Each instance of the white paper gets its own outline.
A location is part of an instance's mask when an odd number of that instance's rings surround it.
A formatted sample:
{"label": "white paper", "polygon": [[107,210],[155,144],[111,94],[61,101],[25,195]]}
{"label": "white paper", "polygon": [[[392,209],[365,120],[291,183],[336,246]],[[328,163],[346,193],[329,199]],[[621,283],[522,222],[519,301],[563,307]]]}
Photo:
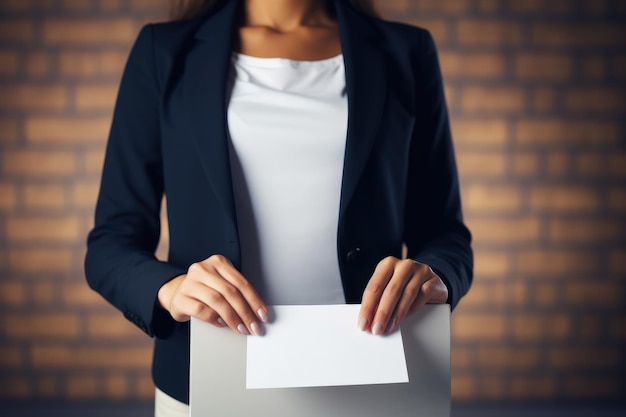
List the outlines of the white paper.
{"label": "white paper", "polygon": [[246,385],[247,389],[356,385],[402,383],[408,383],[408,375],[401,332],[397,331],[389,335],[375,336],[368,332],[361,332],[356,325],[360,305],[345,305],[283,306],[272,306],[274,320],[265,326],[265,336],[247,336],[247,352]]}

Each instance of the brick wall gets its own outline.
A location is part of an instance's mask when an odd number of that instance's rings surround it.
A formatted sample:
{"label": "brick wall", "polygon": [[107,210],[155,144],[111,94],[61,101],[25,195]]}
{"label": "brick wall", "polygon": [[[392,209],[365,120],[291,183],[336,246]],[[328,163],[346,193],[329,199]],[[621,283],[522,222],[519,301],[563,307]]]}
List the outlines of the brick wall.
{"label": "brick wall", "polygon": [[[457,149],[467,221],[475,235],[476,277],[471,293],[459,306],[453,318],[453,396],[456,401],[621,400],[626,389],[626,160],[626,2],[618,0],[388,0],[380,3],[385,16],[429,27],[438,43]],[[131,44],[142,23],[165,18],[168,0],[0,0],[0,399],[139,400],[152,398],[153,390],[149,374],[151,341],[85,286],[82,270],[85,236],[90,227],[106,136],[120,74]]]}

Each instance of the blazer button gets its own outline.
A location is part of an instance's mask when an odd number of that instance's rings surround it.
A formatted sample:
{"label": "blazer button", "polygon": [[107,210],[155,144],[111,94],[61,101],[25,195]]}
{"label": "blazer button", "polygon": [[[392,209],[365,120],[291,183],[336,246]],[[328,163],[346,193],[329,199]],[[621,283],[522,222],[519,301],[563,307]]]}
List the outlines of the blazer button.
{"label": "blazer button", "polygon": [[357,247],[349,251],[348,252],[346,256],[346,260],[349,264],[350,263],[356,262],[360,255],[361,249]]}

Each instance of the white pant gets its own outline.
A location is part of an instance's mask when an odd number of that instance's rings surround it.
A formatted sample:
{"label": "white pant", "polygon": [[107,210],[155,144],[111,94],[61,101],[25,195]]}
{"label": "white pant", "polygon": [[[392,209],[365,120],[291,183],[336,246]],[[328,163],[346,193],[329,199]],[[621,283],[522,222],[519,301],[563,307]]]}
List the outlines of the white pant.
{"label": "white pant", "polygon": [[186,404],[177,400],[156,388],[155,393],[155,417],[189,417],[189,406]]}

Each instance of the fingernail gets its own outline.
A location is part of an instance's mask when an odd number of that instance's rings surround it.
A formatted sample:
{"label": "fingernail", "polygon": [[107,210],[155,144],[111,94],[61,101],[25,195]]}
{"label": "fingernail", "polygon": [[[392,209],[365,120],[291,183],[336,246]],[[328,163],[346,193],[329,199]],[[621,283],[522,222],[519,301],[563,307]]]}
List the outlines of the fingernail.
{"label": "fingernail", "polygon": [[222,326],[226,326],[226,324],[220,316],[217,320],[218,324],[220,324]]}
{"label": "fingernail", "polygon": [[251,323],[250,327],[253,335],[260,336],[262,335],[261,327],[255,322]]}
{"label": "fingernail", "polygon": [[390,332],[394,330],[396,325],[396,320],[397,319],[393,318],[387,329],[388,332]]}
{"label": "fingernail", "polygon": [[267,323],[268,321],[268,315],[266,311],[262,308],[257,309],[257,313],[262,322]]}
{"label": "fingernail", "polygon": [[381,334],[382,330],[382,325],[378,322],[376,323],[375,323],[373,327],[372,332],[374,335],[378,335]]}
{"label": "fingernail", "polygon": [[358,326],[361,331],[365,331],[365,330],[367,323],[367,318],[363,317],[359,320]]}
{"label": "fingernail", "polygon": [[244,335],[248,335],[249,334],[246,327],[242,324],[239,324],[237,327],[237,329],[240,333]]}

